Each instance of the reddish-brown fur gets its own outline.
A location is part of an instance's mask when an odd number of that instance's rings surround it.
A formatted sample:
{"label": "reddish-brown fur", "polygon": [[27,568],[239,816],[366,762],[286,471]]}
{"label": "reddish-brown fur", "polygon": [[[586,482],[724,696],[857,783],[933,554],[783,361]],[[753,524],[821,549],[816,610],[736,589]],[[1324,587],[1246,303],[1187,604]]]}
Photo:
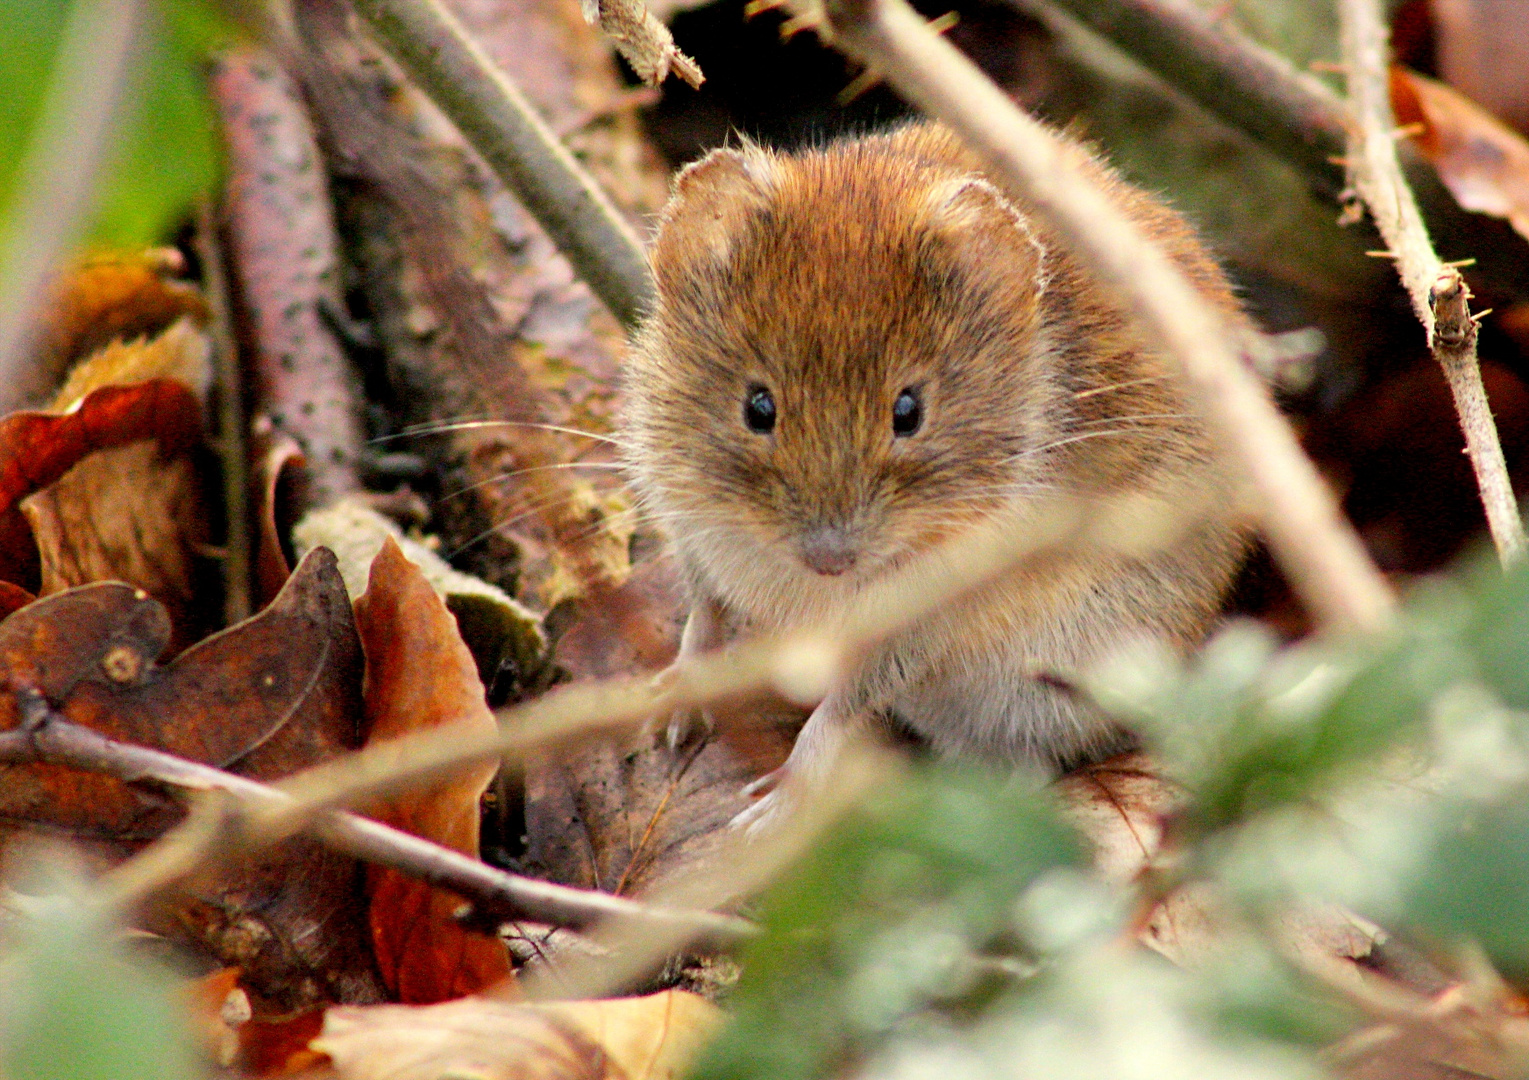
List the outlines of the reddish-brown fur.
{"label": "reddish-brown fur", "polygon": [[[1037,219],[999,194],[944,128],[919,125],[790,157],[752,147],[715,152],[680,174],[651,251],[659,302],[636,342],[627,375],[625,438],[630,467],[644,504],[674,538],[695,602],[685,649],[715,646],[731,628],[773,627],[834,617],[863,585],[970,525],[1023,512],[1042,495],[1231,489],[1223,465],[1160,357],[1148,350],[1120,308]],[[812,772],[846,726],[892,712],[942,751],[1056,765],[1096,755],[1118,744],[1118,732],[1033,673],[1072,671],[1134,635],[1152,634],[1182,647],[1199,639],[1213,618],[1246,544],[1228,493],[1172,550],[1146,559],[1090,557],[1038,577],[1019,574],[902,638],[858,682],[819,706],[793,753],[792,770]],[[1169,252],[1210,301],[1237,318],[1239,307],[1221,272],[1181,218],[1089,158],[1087,166],[1116,202]],[[779,410],[776,428],[763,436],[745,426],[742,402],[752,386],[768,387]],[[892,403],[907,386],[921,388],[924,422],[912,437],[892,437]],[[812,569],[810,548],[826,531],[854,555],[850,571],[829,576]]]}

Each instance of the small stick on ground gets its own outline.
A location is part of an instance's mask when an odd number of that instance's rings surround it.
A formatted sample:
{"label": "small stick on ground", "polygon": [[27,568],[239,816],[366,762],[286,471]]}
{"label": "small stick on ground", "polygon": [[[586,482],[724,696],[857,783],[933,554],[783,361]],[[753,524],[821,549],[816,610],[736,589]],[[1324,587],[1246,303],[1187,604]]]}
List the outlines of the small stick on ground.
{"label": "small stick on ground", "polygon": [[206,200],[197,207],[195,245],[202,266],[203,288],[211,314],[209,329],[218,396],[218,432],[216,444],[222,468],[225,526],[223,569],[224,583],[224,622],[228,627],[242,621],[252,613],[248,448],[246,434],[244,382],[232,328],[233,317],[217,211]]}
{"label": "small stick on ground", "polygon": [[1302,601],[1326,629],[1373,632],[1387,625],[1395,609],[1393,594],[1265,390],[1246,369],[1226,327],[1169,259],[1082,173],[1074,150],[1021,110],[956,48],[933,32],[904,0],[835,0],[826,9],[833,29],[858,60],[879,66],[893,87],[929,114],[946,122],[985,162],[1000,185],[1044,216],[1094,274],[1117,291],[1139,320],[1149,341],[1180,366],[1191,397],[1250,482],[1260,526]]}
{"label": "small stick on ground", "polygon": [[[743,919],[706,912],[659,907],[603,893],[572,888],[504,872],[454,850],[347,811],[334,812],[314,820],[311,833],[330,847],[359,859],[390,867],[451,891],[471,902],[477,913],[506,921],[528,920],[577,929],[608,921],[652,923],[651,931],[678,935],[717,946],[733,945],[753,935],[754,927]],[[38,697],[22,701],[23,725],[0,734],[0,764],[48,763],[105,774],[127,783],[151,782],[184,791],[216,792],[249,807],[280,806],[292,800],[277,788],[154,749],[115,741],[54,714]]]}
{"label": "small stick on ground", "polygon": [[229,168],[225,207],[234,290],[247,312],[254,345],[251,361],[255,407],[300,445],[306,459],[312,504],[321,506],[360,488],[356,465],[364,443],[357,377],[331,325],[343,308],[338,239],[326,174],[310,119],[297,88],[273,56],[253,47],[231,50],[216,59],[210,86],[221,118]]}
{"label": "small stick on ground", "polygon": [[1396,151],[1395,124],[1389,98],[1386,27],[1375,0],[1340,0],[1341,36],[1352,113],[1347,158],[1352,185],[1368,207],[1392,254],[1397,271],[1429,338],[1430,346],[1450,385],[1494,542],[1504,566],[1519,556],[1525,547],[1525,534],[1480,375],[1476,352],[1477,326],[1469,311],[1470,291],[1456,267],[1444,265],[1435,252],[1415,198],[1401,172]]}

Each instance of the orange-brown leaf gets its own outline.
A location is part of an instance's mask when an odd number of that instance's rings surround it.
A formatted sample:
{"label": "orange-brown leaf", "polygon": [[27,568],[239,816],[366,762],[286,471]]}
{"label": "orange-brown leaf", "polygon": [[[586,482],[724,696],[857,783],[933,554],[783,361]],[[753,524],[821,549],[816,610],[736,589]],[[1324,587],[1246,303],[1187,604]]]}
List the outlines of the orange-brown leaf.
{"label": "orange-brown leaf", "polygon": [[0,581],[0,620],[36,599],[34,595],[21,587],[6,581]]}
{"label": "orange-brown leaf", "polygon": [[[282,594],[261,614],[194,646],[163,667],[154,663],[171,635],[164,607],[143,593],[114,582],[90,585],[39,600],[0,622],[0,731],[19,723],[18,698],[38,694],[67,719],[121,741],[138,743],[268,781],[355,748],[359,741],[362,665],[349,602],[331,554],[317,549],[300,564]],[[253,855],[215,880],[199,881],[181,897],[148,914],[151,928],[187,940],[242,969],[258,1015],[282,1015],[326,1002],[381,1000],[362,905],[362,879],[356,862],[303,837]],[[71,837],[105,860],[117,859],[156,837],[181,816],[178,802],[144,787],[53,765],[0,766],[0,846],[18,829],[29,827]]]}
{"label": "orange-brown leaf", "polygon": [[209,315],[205,301],[195,288],[172,278],[184,268],[179,253],[171,249],[154,249],[140,252],[95,253],[62,279],[47,309],[47,321],[41,332],[35,377],[38,385],[25,387],[25,398],[39,397],[54,387],[70,364],[115,340],[125,340],[162,331],[183,316],[204,323]]}
{"label": "orange-brown leaf", "polygon": [[[372,563],[367,591],[354,605],[367,662],[365,697],[369,744],[444,724],[473,724],[490,733],[495,727],[472,656],[459,636],[454,618],[422,575],[390,538]],[[368,870],[373,946],[385,984],[397,1000],[419,1004],[443,1001],[480,990],[510,974],[507,952],[501,942],[465,930],[451,917],[462,902],[455,896],[382,866]],[[479,836],[479,801],[496,771],[492,762],[463,770],[432,787],[415,789],[373,809],[374,816],[405,830],[477,857]]]}
{"label": "orange-brown leaf", "polygon": [[1421,125],[1421,133],[1414,138],[1421,152],[1435,165],[1441,179],[1464,209],[1507,219],[1518,233],[1529,238],[1529,142],[1476,103],[1448,86],[1398,66],[1392,66],[1390,88],[1393,110],[1400,125]]}
{"label": "orange-brown leaf", "polygon": [[163,453],[174,454],[193,446],[201,437],[200,405],[194,393],[180,381],[156,379],[134,385],[101,387],[85,396],[76,407],[63,415],[25,410],[0,419],[0,578],[28,588],[36,588],[40,579],[40,566],[32,530],[20,508],[22,498],[57,481],[87,455],[99,450],[155,439]]}

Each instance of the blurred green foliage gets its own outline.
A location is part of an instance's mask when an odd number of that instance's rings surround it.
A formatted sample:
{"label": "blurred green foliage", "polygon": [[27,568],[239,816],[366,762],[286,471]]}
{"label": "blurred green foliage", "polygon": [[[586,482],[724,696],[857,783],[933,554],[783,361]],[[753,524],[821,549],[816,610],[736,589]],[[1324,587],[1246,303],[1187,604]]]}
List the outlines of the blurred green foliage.
{"label": "blurred green foliage", "polygon": [[[227,42],[235,32],[233,24],[214,0],[158,0],[152,3],[148,40],[138,57],[119,121],[113,156],[104,165],[96,211],[86,237],[91,244],[130,249],[164,242],[198,197],[210,191],[218,173],[218,147],[212,108],[205,83],[206,58],[211,49]],[[70,8],[70,0],[6,0],[0,7],[0,99],[7,103],[0,111],[0,209],[13,206],[22,180],[21,170],[44,104]]]}
{"label": "blurred green foliage", "polygon": [[[1189,793],[1173,824],[1178,855],[1149,880],[1127,887],[1106,884],[1082,868],[1044,788],[1014,780],[931,768],[856,817],[767,900],[764,917],[769,934],[755,945],[732,1003],[738,1016],[696,1072],[707,1080],[822,1077],[858,1073],[951,1079],[975,1076],[1213,1078],[1328,1076],[1321,1051],[1362,1022],[1358,1009],[1293,961],[1280,915],[1316,904],[1342,903],[1448,959],[1461,944],[1475,943],[1507,978],[1529,985],[1529,716],[1529,564],[1501,574],[1494,562],[1416,588],[1396,629],[1382,642],[1324,639],[1283,646],[1253,624],[1230,625],[1187,663],[1145,649],[1117,658],[1084,679],[1092,697],[1143,733],[1165,773]],[[1192,885],[1218,898],[1216,949],[1209,962],[1183,971],[1131,942],[1137,922],[1164,888]]]}
{"label": "blurred green foliage", "polygon": [[120,942],[121,928],[102,919],[87,897],[84,880],[54,881],[55,890],[29,904],[28,917],[9,925],[0,959],[0,1074],[11,1080],[187,1080],[200,1074],[189,1047],[189,1002],[176,994],[165,974],[129,956]]}

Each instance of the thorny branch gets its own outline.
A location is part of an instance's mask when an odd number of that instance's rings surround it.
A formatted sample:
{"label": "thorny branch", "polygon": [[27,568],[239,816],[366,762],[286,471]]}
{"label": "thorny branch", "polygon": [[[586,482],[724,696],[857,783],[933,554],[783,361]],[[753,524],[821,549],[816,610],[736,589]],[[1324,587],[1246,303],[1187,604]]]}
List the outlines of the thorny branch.
{"label": "thorny branch", "polygon": [[1352,114],[1346,159],[1353,186],[1372,213],[1452,391],[1494,542],[1504,565],[1523,553],[1525,534],[1480,375],[1476,353],[1477,321],[1469,312],[1470,291],[1457,268],[1440,263],[1414,197],[1400,170],[1388,87],[1387,32],[1375,0],[1340,0],[1341,36]]}
{"label": "thorny branch", "polygon": [[498,68],[438,0],[353,0],[384,46],[450,119],[547,232],[583,279],[624,325],[634,326],[647,308],[652,289],[642,244],[596,183],[577,163],[510,78]]}
{"label": "thorny branch", "polygon": [[1330,629],[1373,632],[1389,623],[1395,599],[1283,418],[1243,364],[1225,326],[1173,264],[1079,171],[1074,152],[1021,110],[951,44],[935,34],[904,0],[838,0],[827,8],[832,28],[859,60],[877,65],[896,89],[928,113],[946,122],[988,163],[995,179],[1047,218],[1085,263],[1128,302],[1148,335],[1180,368],[1195,401],[1216,434],[1235,456],[1256,497],[1258,518],[1273,550],[1306,606]]}
{"label": "thorny branch", "polygon": [[[474,904],[475,913],[504,921],[529,920],[578,929],[608,920],[651,924],[650,929],[722,946],[746,939],[755,931],[747,921],[723,915],[658,907],[601,892],[576,889],[504,872],[466,855],[362,816],[334,811],[313,820],[311,833],[334,849],[362,860],[390,867],[452,891]],[[56,713],[37,694],[23,695],[18,703],[24,720],[20,726],[0,734],[0,764],[46,763],[106,774],[126,783],[150,782],[188,792],[219,792],[240,804],[252,807],[281,807],[291,799],[277,788],[154,749],[111,740]]]}

